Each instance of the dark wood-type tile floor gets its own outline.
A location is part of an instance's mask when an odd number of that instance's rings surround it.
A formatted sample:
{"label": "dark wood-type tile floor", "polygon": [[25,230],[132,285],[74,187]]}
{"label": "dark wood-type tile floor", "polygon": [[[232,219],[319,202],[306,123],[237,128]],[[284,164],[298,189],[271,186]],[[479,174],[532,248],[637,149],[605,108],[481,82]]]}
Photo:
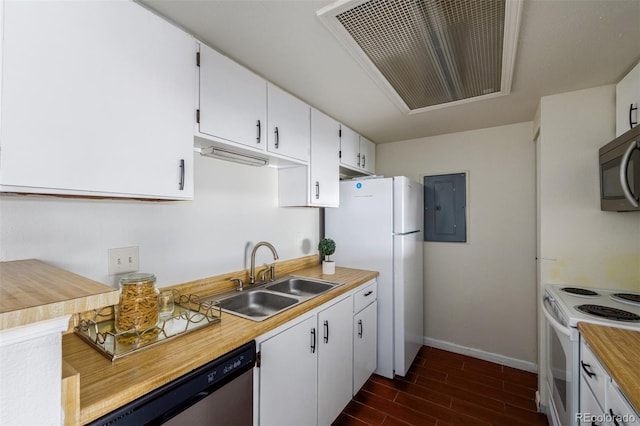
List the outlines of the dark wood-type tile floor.
{"label": "dark wood-type tile floor", "polygon": [[537,375],[486,361],[430,347],[423,346],[405,378],[397,376],[392,380],[376,375],[372,376],[335,421],[334,425],[508,425],[547,425],[546,416],[536,412],[535,395],[537,387]]}

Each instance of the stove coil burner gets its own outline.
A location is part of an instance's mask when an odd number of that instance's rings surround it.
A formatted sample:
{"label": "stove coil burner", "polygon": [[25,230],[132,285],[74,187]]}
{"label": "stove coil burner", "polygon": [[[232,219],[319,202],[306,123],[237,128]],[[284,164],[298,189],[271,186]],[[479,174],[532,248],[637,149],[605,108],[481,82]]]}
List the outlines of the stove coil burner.
{"label": "stove coil burner", "polygon": [[599,293],[598,293],[594,291],[582,288],[572,287],[564,287],[560,289],[567,293],[583,296],[599,296]]}
{"label": "stove coil burner", "polygon": [[612,298],[617,299],[624,302],[628,302],[634,304],[640,304],[640,294],[634,293],[616,293],[612,295]]}
{"label": "stove coil burner", "polygon": [[606,306],[585,304],[577,306],[577,309],[585,313],[596,316],[604,318],[618,321],[622,321],[635,322],[640,321],[640,316],[630,312],[615,308]]}

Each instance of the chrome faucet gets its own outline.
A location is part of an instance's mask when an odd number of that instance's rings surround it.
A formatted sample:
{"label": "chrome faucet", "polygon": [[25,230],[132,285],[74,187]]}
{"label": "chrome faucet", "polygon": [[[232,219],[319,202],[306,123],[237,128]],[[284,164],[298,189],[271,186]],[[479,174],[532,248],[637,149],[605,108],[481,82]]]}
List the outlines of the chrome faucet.
{"label": "chrome faucet", "polygon": [[[279,258],[276,250],[274,246],[266,241],[263,241],[256,244],[253,249],[251,255],[251,264],[250,271],[249,284],[255,284],[255,255],[258,248],[262,246],[265,246],[271,250],[273,257],[274,261]],[[270,268],[271,274],[271,279],[275,278],[275,267],[273,264]]]}

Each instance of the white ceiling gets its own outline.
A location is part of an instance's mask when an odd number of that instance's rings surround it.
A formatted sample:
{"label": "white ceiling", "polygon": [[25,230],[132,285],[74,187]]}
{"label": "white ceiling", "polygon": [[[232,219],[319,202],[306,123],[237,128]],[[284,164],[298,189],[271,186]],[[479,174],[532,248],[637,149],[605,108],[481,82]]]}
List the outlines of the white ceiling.
{"label": "white ceiling", "polygon": [[524,0],[520,33],[511,95],[412,115],[402,113],[316,17],[316,11],[333,2],[305,0],[225,0],[139,0],[183,27],[202,41],[377,143],[390,142],[533,120],[541,96],[615,83],[640,59],[640,0]]}

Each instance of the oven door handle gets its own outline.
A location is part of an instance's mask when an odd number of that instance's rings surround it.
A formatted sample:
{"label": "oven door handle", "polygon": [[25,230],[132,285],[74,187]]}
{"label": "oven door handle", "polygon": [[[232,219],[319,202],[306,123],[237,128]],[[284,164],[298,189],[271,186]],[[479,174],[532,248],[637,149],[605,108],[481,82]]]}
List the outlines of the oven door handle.
{"label": "oven door handle", "polygon": [[564,326],[551,315],[543,304],[543,308],[542,309],[545,316],[550,323],[553,327],[555,329],[559,332],[568,337],[571,337],[571,332],[569,328]]}

